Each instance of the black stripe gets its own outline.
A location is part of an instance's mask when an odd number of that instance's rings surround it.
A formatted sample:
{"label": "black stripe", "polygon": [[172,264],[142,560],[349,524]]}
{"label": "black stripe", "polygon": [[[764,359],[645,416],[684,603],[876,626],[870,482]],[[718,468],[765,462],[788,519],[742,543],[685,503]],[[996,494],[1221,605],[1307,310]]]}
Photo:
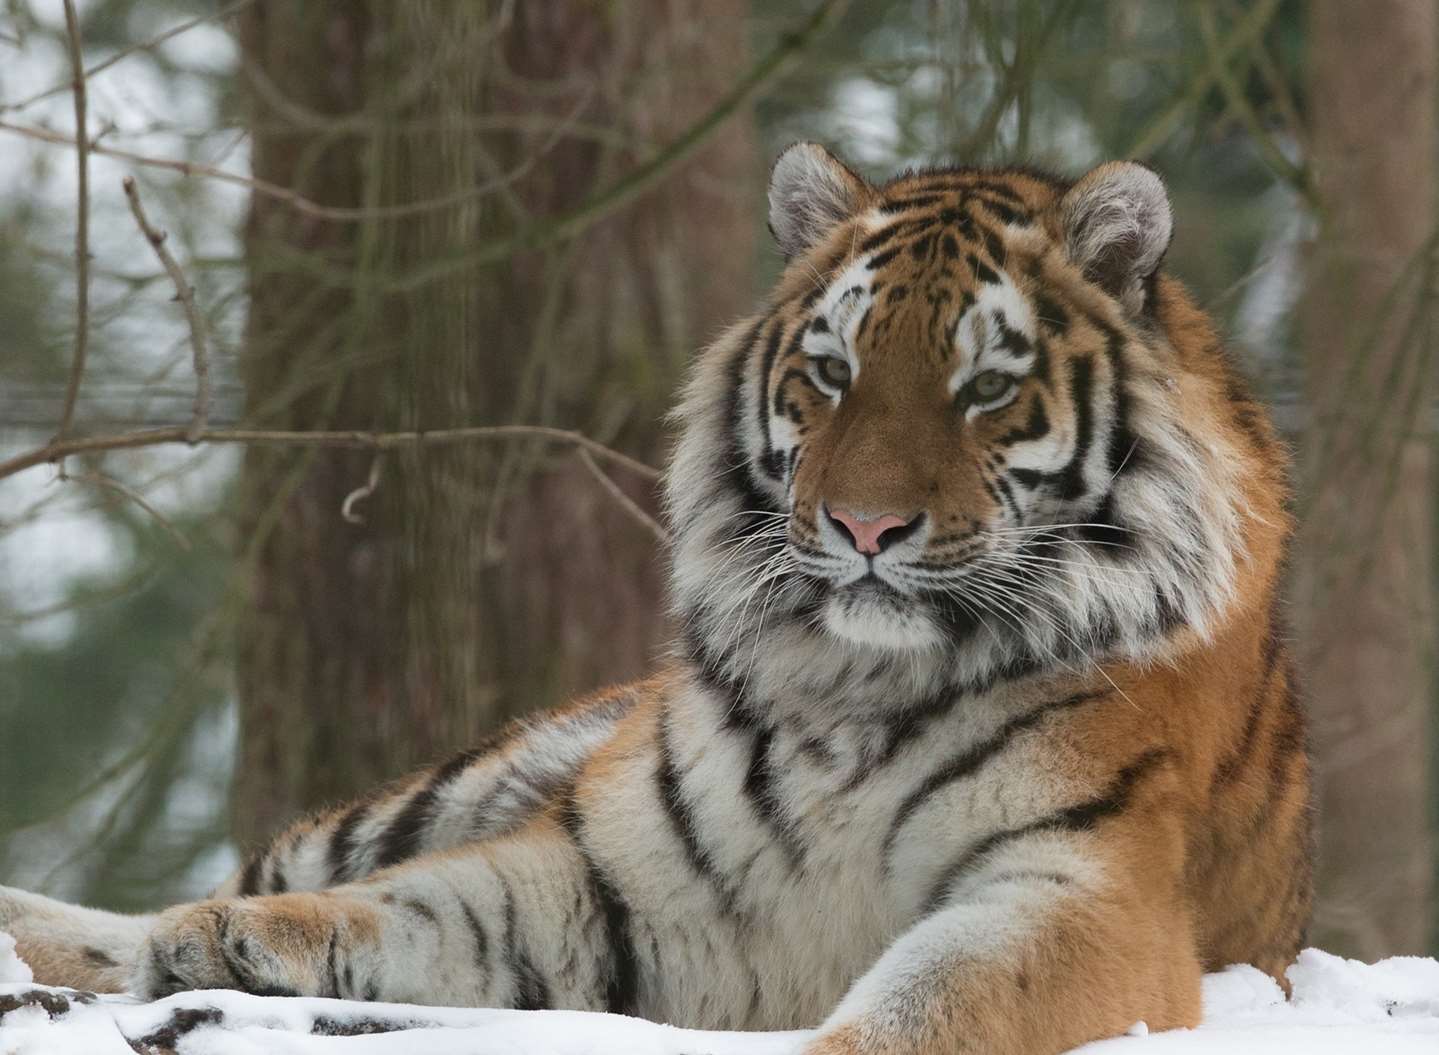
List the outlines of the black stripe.
{"label": "black stripe", "polygon": [[118,967],[118,963],[104,951],[93,947],[85,947],[82,951],[84,958],[91,964],[98,967]]}
{"label": "black stripe", "polygon": [[1138,438],[1129,425],[1130,399],[1125,381],[1125,365],[1123,355],[1124,338],[1118,331],[1110,329],[1107,335],[1106,354],[1111,376],[1111,389],[1114,402],[1114,414],[1109,436],[1108,467],[1112,483],[1122,472],[1133,472],[1142,466],[1143,459],[1136,457],[1140,447]]}
{"label": "black stripe", "polygon": [[514,981],[514,999],[511,1007],[521,1010],[549,1010],[550,1000],[548,986],[525,951],[520,946],[517,932],[518,920],[513,890],[507,880],[500,877],[504,896],[504,914],[503,961]]}
{"label": "black stripe", "polygon": [[1000,284],[999,274],[977,257],[977,255],[970,253],[967,258],[969,265],[974,273],[976,279],[983,284]]}
{"label": "black stripe", "polygon": [[438,916],[432,907],[423,901],[416,898],[402,898],[397,901],[402,907],[424,919],[431,924],[439,926]]}
{"label": "black stripe", "polygon": [[1063,336],[1069,328],[1069,317],[1067,312],[1056,300],[1044,293],[1038,293],[1033,296],[1037,320],[1057,335]]}
{"label": "black stripe", "polygon": [[[902,251],[903,246],[895,246],[882,252],[873,255],[868,261],[866,265],[867,270],[876,270],[881,268],[887,264]],[[871,293],[878,292],[872,288]]]}
{"label": "black stripe", "polygon": [[240,896],[253,896],[261,893],[262,886],[263,866],[265,862],[265,854],[261,852],[252,856],[244,869],[238,891]]}
{"label": "black stripe", "polygon": [[774,789],[769,757],[775,731],[774,727],[766,726],[756,732],[753,738],[750,760],[743,785],[743,791],[757,814],[771,830],[793,867],[800,867],[805,855],[805,848],[797,838]]}
{"label": "black stripe", "polygon": [[[773,371],[783,341],[784,322],[776,317],[773,329],[767,341],[757,382],[756,414],[760,426],[762,439],[761,450],[761,468],[765,467],[765,459],[773,452],[769,411],[770,403],[769,395]],[[807,324],[801,323],[796,329],[786,353],[792,355],[798,348],[807,330]],[[770,472],[771,476],[777,480],[781,479],[777,473]]]}
{"label": "black stripe", "polygon": [[1040,832],[1090,830],[1098,821],[1121,814],[1129,805],[1135,786],[1153,768],[1167,759],[1171,753],[1166,747],[1147,750],[1119,772],[1104,793],[1097,797],[1063,809],[1020,827],[993,832],[966,850],[944,870],[925,901],[924,914],[929,914],[940,907],[955,882],[1003,845]]}
{"label": "black stripe", "polygon": [[978,224],[981,240],[993,263],[998,267],[1005,266],[1007,259],[1007,251],[1004,243],[995,231],[986,225]]}
{"label": "black stripe", "polygon": [[854,339],[856,343],[863,339],[873,318],[873,304],[867,305],[856,327]]}
{"label": "black stripe", "polygon": [[588,889],[592,901],[599,910],[605,927],[607,953],[600,973],[604,983],[606,1011],[633,1016],[638,1014],[639,962],[633,940],[630,908],[614,880],[595,858],[584,840],[584,818],[572,793],[566,797],[560,813],[561,822],[584,862]]}
{"label": "black stripe", "polygon": [[332,833],[327,850],[327,861],[330,873],[331,885],[341,884],[349,880],[351,869],[351,853],[353,849],[355,830],[368,811],[369,802],[361,802],[348,810]]}
{"label": "black stripe", "polygon": [[482,979],[481,991],[487,990],[490,983],[490,967],[488,959],[489,947],[489,938],[486,930],[470,905],[462,898],[457,898],[474,942],[474,961]]}
{"label": "black stripe", "polygon": [[985,740],[954,756],[932,773],[904,799],[891,822],[883,844],[882,855],[887,870],[894,842],[902,828],[928,798],[944,787],[974,774],[1010,743],[1015,736],[1035,726],[1050,714],[1075,707],[1106,696],[1107,692],[1096,691],[1077,694],[1043,704],[1024,714],[1011,719]]}
{"label": "black stripe", "polygon": [[1245,722],[1235,747],[1216,767],[1211,783],[1211,794],[1233,783],[1242,768],[1252,755],[1257,742],[1260,724],[1270,698],[1270,689],[1281,645],[1281,637],[1277,623],[1277,612],[1271,610],[1270,621],[1262,651],[1259,678],[1248,705]]}
{"label": "black stripe", "polygon": [[962,697],[961,693],[947,688],[884,719],[885,735],[884,747],[870,763],[857,766],[842,788],[846,792],[854,790],[870,778],[873,774],[893,761],[904,746],[921,736],[932,722],[949,714]]}
{"label": "black stripe", "polygon": [[[775,512],[773,504],[757,485],[752,473],[749,454],[742,445],[744,372],[753,348],[767,320],[759,320],[740,343],[730,367],[724,413],[728,440],[718,453],[720,463],[716,476],[740,501],[742,513]],[[729,538],[733,540],[755,535],[768,523],[763,517],[737,516],[732,518]],[[765,414],[765,408],[762,404],[758,413]]]}
{"label": "black stripe", "polygon": [[1010,446],[1017,443],[1034,441],[1047,435],[1050,429],[1050,423],[1041,397],[1037,393],[1033,395],[1029,418],[1024,426],[1012,429],[998,440],[999,446]]}
{"label": "black stripe", "polygon": [[1025,203],[1023,197],[1011,187],[1003,183],[991,180],[977,179],[965,184],[966,191],[979,200],[984,200],[972,192],[979,192],[1000,197],[1021,206]]}
{"label": "black stripe", "polygon": [[1019,330],[1011,326],[1005,316],[1000,311],[991,311],[990,318],[992,323],[996,328],[999,334],[998,346],[1014,357],[1021,358],[1030,354],[1033,350],[1032,342]]}
{"label": "black stripe", "polygon": [[880,206],[879,211],[883,214],[889,215],[913,209],[924,208],[939,203],[942,199],[941,195],[935,194],[922,194],[903,198],[891,199]]}
{"label": "black stripe", "polygon": [[916,233],[935,221],[922,217],[919,221],[911,220],[899,221],[882,228],[860,243],[856,252],[856,256],[865,256],[887,246],[890,242]]}
{"label": "black stripe", "polygon": [[659,763],[657,771],[657,783],[661,802],[675,834],[683,846],[686,858],[693,870],[713,887],[725,914],[734,914],[734,897],[708,850],[700,843],[694,823],[690,806],[683,796],[680,775],[671,751],[666,728],[666,714],[661,714],[658,733]]}
{"label": "black stripe", "polygon": [[[1099,556],[1117,562],[1122,562],[1128,559],[1132,550],[1130,543],[1133,532],[1122,523],[1115,507],[1113,492],[1106,494],[1098,509],[1090,515],[1089,522],[1071,530],[1078,539],[1096,544]],[[1135,447],[1131,462],[1143,460],[1142,447]],[[1159,603],[1163,604],[1168,598],[1161,596]],[[1167,618],[1161,618],[1161,624],[1167,623]]]}
{"label": "black stripe", "polygon": [[[999,475],[994,478],[994,483],[1004,503],[1008,508],[1015,523],[1023,523],[1023,514],[1008,482],[1003,475]],[[1010,471],[1017,477],[1026,470],[1014,469]]]}
{"label": "black stripe", "polygon": [[425,832],[434,819],[434,807],[440,792],[457,778],[485,752],[485,747],[465,751],[451,758],[432,773],[431,777],[420,790],[414,793],[380,838],[376,867],[383,868],[399,863],[421,852]]}
{"label": "black stripe", "polygon": [[337,968],[338,927],[332,926],[328,945],[326,961],[327,963],[328,995],[334,998],[341,998],[339,974]]}
{"label": "black stripe", "polygon": [[1004,224],[1017,226],[1028,226],[1030,221],[1027,215],[1005,204],[979,194],[967,195],[968,200],[976,201],[998,217]]}
{"label": "black stripe", "polygon": [[1070,363],[1070,392],[1076,415],[1076,438],[1074,451],[1066,467],[1058,473],[1060,485],[1059,498],[1072,501],[1085,494],[1084,463],[1093,440],[1093,409],[1092,405],[1093,365],[1089,358],[1077,358]]}

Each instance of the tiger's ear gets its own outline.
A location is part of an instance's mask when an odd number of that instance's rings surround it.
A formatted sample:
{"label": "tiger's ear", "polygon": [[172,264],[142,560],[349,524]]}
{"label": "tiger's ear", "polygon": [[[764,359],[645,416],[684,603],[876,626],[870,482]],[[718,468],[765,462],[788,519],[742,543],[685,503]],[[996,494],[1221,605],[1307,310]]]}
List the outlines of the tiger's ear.
{"label": "tiger's ear", "polygon": [[812,142],[801,142],[788,147],[777,159],[772,170],[768,193],[770,229],[787,261],[814,246],[834,227],[859,211],[870,193],[869,185],[823,146]]}
{"label": "tiger's ear", "polygon": [[1111,162],[1097,167],[1080,179],[1063,197],[1058,209],[1067,255],[1086,277],[1109,292],[1132,314],[1143,310],[1148,281],[1157,269],[1169,245],[1173,228],[1172,211],[1165,186],[1155,171],[1134,162]]}

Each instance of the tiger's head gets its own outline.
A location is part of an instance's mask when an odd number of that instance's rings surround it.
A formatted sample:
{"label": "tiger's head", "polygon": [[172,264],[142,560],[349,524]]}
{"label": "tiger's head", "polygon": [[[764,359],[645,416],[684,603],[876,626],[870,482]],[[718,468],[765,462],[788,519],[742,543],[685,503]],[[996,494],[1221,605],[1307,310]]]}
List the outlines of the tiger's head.
{"label": "tiger's head", "polygon": [[1107,163],[1071,184],[1025,170],[936,169],[871,186],[821,146],[802,142],[778,158],[769,188],[770,226],[788,263],[763,313],[731,331],[702,355],[677,415],[683,431],[668,476],[668,507],[675,534],[675,600],[697,654],[715,670],[753,669],[778,650],[792,657],[774,675],[830,665],[941,668],[956,681],[975,683],[1079,660],[1154,657],[1179,633],[1207,635],[1235,589],[1256,473],[1276,458],[1267,423],[1236,380],[1206,320],[1159,268],[1172,232],[1171,206],[1160,178],[1137,163]]}

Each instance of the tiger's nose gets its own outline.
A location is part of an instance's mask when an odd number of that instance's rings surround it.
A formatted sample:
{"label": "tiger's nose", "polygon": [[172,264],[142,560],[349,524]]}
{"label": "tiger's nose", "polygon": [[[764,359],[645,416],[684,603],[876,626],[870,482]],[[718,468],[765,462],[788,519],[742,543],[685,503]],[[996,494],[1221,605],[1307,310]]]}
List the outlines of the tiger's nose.
{"label": "tiger's nose", "polygon": [[863,518],[843,509],[832,509],[827,511],[831,521],[842,527],[848,534],[855,549],[861,554],[876,555],[888,546],[911,534],[911,529],[919,523],[918,515],[906,519],[894,514],[886,514],[873,518]]}

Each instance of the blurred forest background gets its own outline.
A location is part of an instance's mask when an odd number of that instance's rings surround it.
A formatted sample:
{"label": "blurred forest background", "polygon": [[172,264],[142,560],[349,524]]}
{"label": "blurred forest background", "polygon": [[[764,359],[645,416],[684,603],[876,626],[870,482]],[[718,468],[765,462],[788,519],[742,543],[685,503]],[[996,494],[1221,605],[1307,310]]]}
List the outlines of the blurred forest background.
{"label": "blurred forest background", "polygon": [[[1167,177],[1179,221],[1168,263],[1216,316],[1296,445],[1302,539],[1291,559],[1292,607],[1321,777],[1321,895],[1311,941],[1356,956],[1436,950],[1434,420],[1437,11],[1432,0],[767,0],[0,0],[0,881],[121,910],[199,896],[276,824],[466,744],[509,717],[645,670],[666,640],[651,474],[565,438],[473,433],[393,445],[239,442],[231,430],[409,432],[520,424],[574,430],[651,466],[662,463],[671,392],[693,350],[751,304],[780,266],[763,224],[767,162],[795,138],[823,139],[875,178],[922,163],[1026,161],[1076,175],[1103,158],[1139,157]],[[138,223],[123,178],[182,273],[176,282]],[[89,444],[154,428],[197,444]],[[76,449],[62,464],[25,456],[59,436]],[[198,332],[208,398],[196,404]]]}

